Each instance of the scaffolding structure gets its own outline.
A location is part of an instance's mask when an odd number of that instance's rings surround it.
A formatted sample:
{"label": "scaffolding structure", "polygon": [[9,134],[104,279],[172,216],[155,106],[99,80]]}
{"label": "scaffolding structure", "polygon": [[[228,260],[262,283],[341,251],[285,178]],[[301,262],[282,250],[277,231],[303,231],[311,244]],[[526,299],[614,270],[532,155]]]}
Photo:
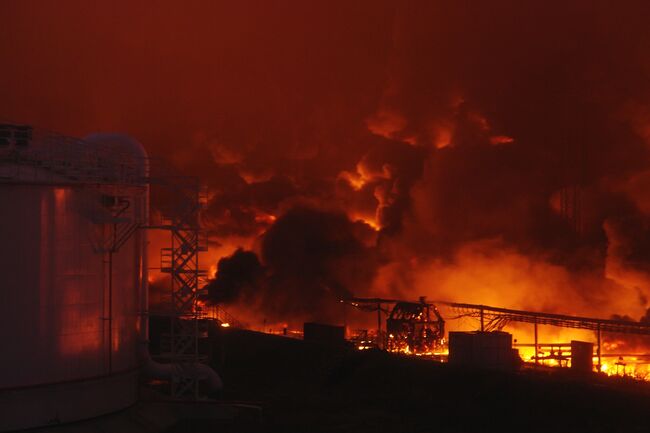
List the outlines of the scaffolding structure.
{"label": "scaffolding structure", "polygon": [[419,302],[397,302],[386,320],[386,331],[388,336],[386,349],[390,351],[425,354],[440,351],[444,341],[444,321],[435,305],[426,302],[425,298],[420,298]]}
{"label": "scaffolding structure", "polygon": [[151,175],[150,181],[165,188],[171,199],[165,208],[160,223],[149,227],[169,232],[170,245],[160,249],[160,272],[169,274],[171,281],[171,296],[169,309],[163,312],[170,320],[169,332],[163,335],[161,358],[165,361],[182,367],[174,371],[170,389],[172,398],[182,400],[190,399],[198,400],[203,398],[201,385],[207,378],[198,376],[191,366],[200,363],[206,363],[208,358],[200,342],[208,337],[208,324],[198,303],[201,287],[206,283],[207,271],[200,267],[199,254],[208,250],[207,234],[200,226],[200,213],[207,203],[207,198],[196,177],[169,176],[164,171],[162,176]]}
{"label": "scaffolding structure", "polygon": [[[425,297],[421,297],[417,302],[409,302],[392,299],[374,298],[361,298],[356,297],[339,300],[344,305],[349,305],[366,312],[377,312],[377,327],[375,343],[368,342],[368,333],[360,337],[363,346],[373,346],[390,351],[397,352],[428,354],[440,349],[444,340],[444,321],[437,308],[433,303],[427,302]],[[386,331],[382,333],[382,313],[386,315]]]}

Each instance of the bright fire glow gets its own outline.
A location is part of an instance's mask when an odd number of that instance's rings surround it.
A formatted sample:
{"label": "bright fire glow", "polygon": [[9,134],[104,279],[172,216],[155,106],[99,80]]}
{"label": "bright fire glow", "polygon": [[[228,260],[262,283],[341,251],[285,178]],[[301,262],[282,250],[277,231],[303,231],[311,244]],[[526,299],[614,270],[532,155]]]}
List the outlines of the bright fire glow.
{"label": "bright fire glow", "polygon": [[359,221],[364,223],[371,227],[373,230],[378,231],[382,228],[381,227],[380,225],[374,217],[373,218],[356,214],[352,214],[349,218],[353,221]]}
{"label": "bright fire glow", "polygon": [[494,145],[496,145],[509,144],[514,142],[514,139],[511,137],[503,135],[496,135],[490,137],[490,143]]}

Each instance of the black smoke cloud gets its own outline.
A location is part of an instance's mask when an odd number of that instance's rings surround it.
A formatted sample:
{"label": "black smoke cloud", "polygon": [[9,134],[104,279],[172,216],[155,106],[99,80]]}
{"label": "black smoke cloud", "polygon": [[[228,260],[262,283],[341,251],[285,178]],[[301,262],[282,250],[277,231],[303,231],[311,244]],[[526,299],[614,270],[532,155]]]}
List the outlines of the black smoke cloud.
{"label": "black smoke cloud", "polygon": [[242,181],[219,193],[217,197],[211,200],[208,208],[204,215],[204,226],[210,230],[213,236],[223,236],[232,235],[247,236],[260,234],[260,230],[266,229],[272,222],[271,218],[278,212],[279,205],[287,200],[300,196],[300,192],[295,184],[286,176],[274,176],[269,179],[259,182],[249,183]]}
{"label": "black smoke cloud", "polygon": [[263,280],[265,271],[258,258],[254,252],[238,249],[230,256],[220,259],[217,265],[217,277],[206,286],[208,300],[214,303],[230,303],[236,301],[248,301],[251,296],[255,296],[262,291]]}
{"label": "black smoke cloud", "polygon": [[361,231],[370,229],[350,221],[344,213],[300,207],[292,209],[278,219],[263,236],[261,247],[261,261],[254,252],[239,249],[231,256],[223,258],[218,262],[216,278],[207,285],[209,301],[249,305],[250,310],[260,310],[271,320],[338,320],[340,315],[339,300],[349,297],[355,292],[367,290],[375,276],[379,263],[377,253],[360,239]]}
{"label": "black smoke cloud", "polygon": [[[574,268],[593,267],[603,273],[608,255],[613,253],[603,226],[607,220],[648,220],[639,186],[630,194],[630,182],[648,171],[647,108],[650,88],[642,76],[647,73],[650,57],[645,48],[650,42],[650,34],[637,15],[648,11],[647,3],[632,2],[622,6],[573,1],[556,8],[528,3],[502,2],[469,5],[432,2],[425,6],[409,4],[401,8],[397,18],[390,78],[377,113],[391,113],[402,122],[393,122],[391,136],[433,149],[425,158],[423,174],[409,191],[414,210],[402,216],[404,230],[399,236],[400,252],[420,257],[450,257],[462,244],[496,237],[526,254]],[[558,212],[560,190],[577,185],[581,191],[581,234],[576,234]],[[650,258],[642,248],[635,248],[635,267],[644,267]],[[647,224],[632,224],[633,238],[647,238]],[[512,142],[498,142],[497,136],[512,137]]]}

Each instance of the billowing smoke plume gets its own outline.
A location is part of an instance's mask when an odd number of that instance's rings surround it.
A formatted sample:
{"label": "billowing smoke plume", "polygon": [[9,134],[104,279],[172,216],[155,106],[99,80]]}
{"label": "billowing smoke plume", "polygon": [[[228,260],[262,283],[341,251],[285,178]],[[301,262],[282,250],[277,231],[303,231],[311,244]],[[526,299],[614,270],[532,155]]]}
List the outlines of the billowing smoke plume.
{"label": "billowing smoke plume", "polygon": [[229,303],[237,301],[249,301],[263,291],[264,283],[263,279],[265,272],[256,254],[250,251],[245,251],[242,249],[237,249],[231,256],[225,257],[220,259],[217,265],[217,277],[206,286],[207,292],[207,299],[211,302],[218,304],[223,303]]}
{"label": "billowing smoke plume", "polygon": [[262,311],[269,320],[288,322],[297,319],[325,320],[340,315],[339,301],[352,296],[353,291],[363,291],[372,284],[378,265],[377,254],[361,240],[373,230],[363,224],[353,223],[342,213],[299,207],[290,210],[276,221],[263,236],[261,247],[262,264],[255,253],[238,249],[233,255],[219,260],[216,277],[208,286],[208,298],[210,302],[241,303]]}
{"label": "billowing smoke plume", "polygon": [[179,8],[176,2],[162,1],[154,8],[121,0],[99,5],[73,0],[50,5],[21,1],[1,5],[0,56],[9,64],[0,75],[0,117],[80,136],[96,130],[123,130],[142,140],[152,155],[168,157],[183,172],[197,175],[209,186],[210,204],[203,220],[213,239],[206,266],[218,266],[211,290],[215,298],[253,304],[271,317],[285,314],[328,315],[322,300],[350,293],[437,298],[606,316],[617,313],[637,320],[646,313],[650,286],[650,153],[650,28],[646,22],[650,7],[647,1],[603,2],[576,0],[557,3],[502,0],[489,2],[385,1],[194,2]]}

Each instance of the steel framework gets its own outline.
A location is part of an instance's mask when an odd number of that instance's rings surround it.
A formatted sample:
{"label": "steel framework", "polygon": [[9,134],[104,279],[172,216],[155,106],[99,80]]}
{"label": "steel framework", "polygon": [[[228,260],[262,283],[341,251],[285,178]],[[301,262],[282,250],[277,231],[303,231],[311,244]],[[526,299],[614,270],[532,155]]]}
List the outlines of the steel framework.
{"label": "steel framework", "polygon": [[452,307],[462,315],[479,318],[481,322],[481,330],[486,331],[501,329],[510,322],[521,322],[570,328],[583,329],[604,332],[650,335],[650,324],[643,323],[592,318],[517,310],[508,309],[475,304],[455,303],[440,301],[436,303]]}
{"label": "steel framework", "polygon": [[[166,361],[180,365],[182,367],[207,362],[207,355],[201,350],[201,340],[207,337],[207,323],[198,304],[201,287],[205,281],[208,272],[200,268],[199,254],[208,250],[207,237],[200,224],[200,213],[207,203],[207,199],[196,178],[188,177],[166,178],[162,184],[167,190],[172,192],[172,199],[162,218],[161,224],[152,227],[168,231],[170,236],[170,246],[161,249],[161,272],[169,274],[171,279],[171,309],[165,312],[170,318],[169,334],[165,335],[167,344],[163,357]],[[177,368],[171,381],[171,394],[174,399],[202,399],[201,384],[206,378],[197,376],[192,368]]]}
{"label": "steel framework", "polygon": [[422,297],[419,302],[397,302],[386,321],[386,327],[388,335],[387,350],[392,351],[405,351],[409,353],[430,353],[440,349],[444,341],[444,321],[435,305],[426,302]]}
{"label": "steel framework", "polygon": [[378,348],[386,348],[385,333],[382,332],[382,313],[388,315],[391,311],[387,309],[389,305],[399,302],[399,300],[378,298],[364,298],[355,297],[351,298],[341,299],[340,301],[344,309],[347,304],[363,311],[370,312],[377,311],[377,327],[376,344]]}
{"label": "steel framework", "polygon": [[[350,305],[363,311],[372,312],[377,312],[377,329],[376,346],[390,351],[405,351],[411,353],[429,353],[441,346],[444,338],[444,321],[434,303],[427,302],[425,297],[421,297],[417,302],[409,302],[392,299],[376,298],[361,298],[355,297],[340,300],[344,307]],[[382,313],[387,315],[385,335],[382,331]]]}

